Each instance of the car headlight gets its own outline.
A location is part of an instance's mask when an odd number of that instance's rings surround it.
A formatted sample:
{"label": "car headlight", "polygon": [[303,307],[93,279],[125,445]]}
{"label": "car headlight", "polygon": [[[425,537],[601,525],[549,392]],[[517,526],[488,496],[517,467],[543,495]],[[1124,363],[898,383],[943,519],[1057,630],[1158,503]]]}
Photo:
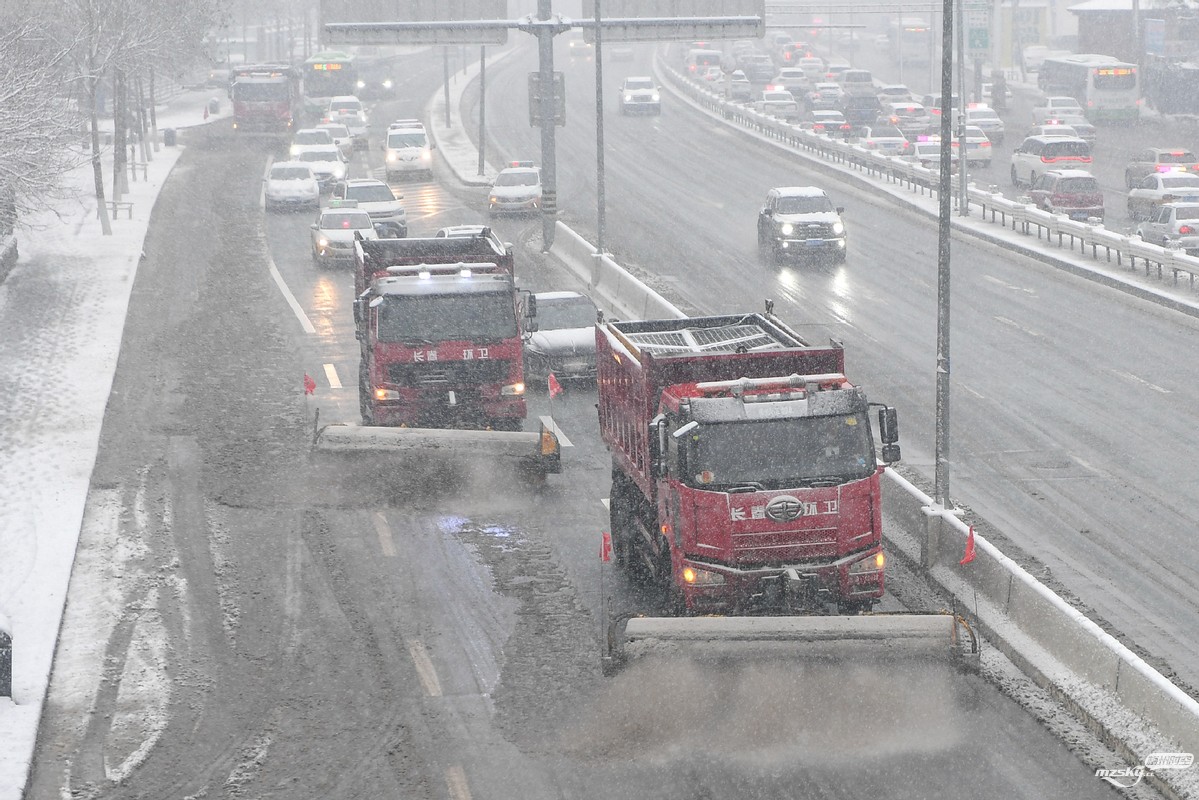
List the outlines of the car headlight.
{"label": "car headlight", "polygon": [[834,235],[839,235],[844,234],[845,228],[842,222],[839,221],[834,224],[832,228]]}
{"label": "car headlight", "polygon": [[292,156],[298,155],[301,149],[299,145],[292,145],[289,151]]}
{"label": "car headlight", "polygon": [[431,152],[427,150],[422,150],[421,157],[422,161],[431,161]]}
{"label": "car headlight", "polygon": [[779,229],[781,234],[786,235],[791,235],[794,230],[794,225],[791,223],[782,223]]}
{"label": "car headlight", "polygon": [[653,93],[651,96],[651,101],[655,102],[659,102],[661,96],[657,93]]}
{"label": "car headlight", "polygon": [[382,84],[384,88],[389,89],[393,88],[393,81],[390,79],[385,79]]}
{"label": "car headlight", "polygon": [[624,101],[627,102],[631,102],[633,98],[632,99],[632,95],[628,94],[627,94],[625,95],[624,96]]}
{"label": "car headlight", "polygon": [[365,81],[363,80],[358,80],[356,84],[357,88],[361,89],[365,87],[366,85]]}
{"label": "car headlight", "polygon": [[335,165],[332,171],[334,176],[338,178],[344,177],[345,173],[345,169],[344,165],[339,164]]}
{"label": "car headlight", "polygon": [[389,162],[395,162],[398,158],[398,154],[394,151],[388,151],[386,155],[386,160]]}
{"label": "car headlight", "polygon": [[493,204],[499,202],[499,197],[493,194],[489,196],[489,202]]}
{"label": "car headlight", "polygon": [[326,248],[329,244],[329,240],[323,236],[318,239],[318,247],[322,248]]}

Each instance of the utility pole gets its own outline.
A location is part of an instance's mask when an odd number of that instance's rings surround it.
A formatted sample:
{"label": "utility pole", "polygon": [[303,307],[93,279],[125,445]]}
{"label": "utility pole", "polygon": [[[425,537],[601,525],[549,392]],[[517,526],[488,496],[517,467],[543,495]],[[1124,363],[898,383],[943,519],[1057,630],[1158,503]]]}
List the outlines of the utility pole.
{"label": "utility pole", "polygon": [[965,30],[967,23],[964,0],[959,0],[960,6],[956,19],[957,49],[958,92],[959,101],[956,113],[958,122],[959,178],[958,206],[960,216],[969,216],[967,187],[968,177],[968,159],[966,137],[966,120],[965,111],[966,107],[965,54]]}
{"label": "utility pole", "polygon": [[602,46],[602,31],[601,0],[595,0],[595,30],[594,34],[595,68],[597,163],[597,225],[596,258],[602,258],[604,254],[604,244],[606,220],[605,203],[604,127],[603,123]]}
{"label": "utility pole", "polygon": [[543,251],[547,251],[553,246],[557,211],[556,155],[555,142],[556,110],[557,103],[554,80],[553,41],[558,31],[551,21],[552,17],[551,0],[538,0],[538,24],[534,30],[538,40],[541,132],[542,163],[541,167],[542,195],[541,209],[543,233]]}
{"label": "utility pole", "polygon": [[936,368],[936,440],[934,501],[943,508],[949,507],[949,474],[950,440],[949,434],[950,372],[950,270],[951,186],[950,164],[952,149],[951,114],[945,112],[952,107],[953,0],[944,0],[942,15],[942,55],[941,86],[942,108],[940,132],[941,136],[939,185],[937,345]]}

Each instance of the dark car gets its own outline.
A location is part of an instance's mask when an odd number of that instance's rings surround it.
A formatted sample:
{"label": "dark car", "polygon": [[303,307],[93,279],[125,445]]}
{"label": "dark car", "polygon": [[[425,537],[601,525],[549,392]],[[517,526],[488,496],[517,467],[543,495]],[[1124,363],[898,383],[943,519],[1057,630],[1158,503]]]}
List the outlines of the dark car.
{"label": "dark car", "polygon": [[1104,205],[1103,194],[1098,182],[1092,174],[1084,170],[1068,169],[1046,171],[1039,176],[1029,191],[1029,196],[1038,207],[1050,212],[1064,214],[1072,219],[1085,220],[1092,217],[1104,218]]}
{"label": "dark car", "polygon": [[846,120],[854,127],[873,125],[882,111],[882,107],[876,95],[870,95],[847,95],[842,99],[840,108]]}

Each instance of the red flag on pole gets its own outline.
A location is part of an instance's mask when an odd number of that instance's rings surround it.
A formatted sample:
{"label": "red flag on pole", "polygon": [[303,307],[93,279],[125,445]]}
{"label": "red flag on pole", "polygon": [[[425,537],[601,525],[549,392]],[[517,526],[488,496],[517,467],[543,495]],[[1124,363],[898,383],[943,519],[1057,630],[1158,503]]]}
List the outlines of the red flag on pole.
{"label": "red flag on pole", "polygon": [[563,392],[563,388],[554,374],[550,372],[547,379],[547,386],[549,394],[551,398],[555,397]]}
{"label": "red flag on pole", "polygon": [[960,565],[965,565],[971,563],[975,557],[975,538],[973,526],[970,526],[968,533],[964,555],[960,561]]}
{"label": "red flag on pole", "polygon": [[304,387],[306,395],[314,395],[316,387],[316,384],[314,380],[309,374],[305,373],[304,376]]}
{"label": "red flag on pole", "polygon": [[611,559],[612,547],[611,534],[605,530],[602,535],[602,540],[600,556],[602,562],[609,562]]}

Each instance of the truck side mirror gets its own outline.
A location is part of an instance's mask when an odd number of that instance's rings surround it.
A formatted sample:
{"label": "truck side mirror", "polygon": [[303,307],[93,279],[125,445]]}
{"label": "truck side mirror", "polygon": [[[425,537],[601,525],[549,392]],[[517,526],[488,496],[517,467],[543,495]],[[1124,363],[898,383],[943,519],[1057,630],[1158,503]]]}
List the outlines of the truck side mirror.
{"label": "truck side mirror", "polygon": [[364,315],[363,298],[354,299],[353,306],[353,313],[356,329],[356,338],[363,339],[362,322]]}
{"label": "truck side mirror", "polygon": [[522,291],[525,297],[525,301],[522,318],[522,327],[526,333],[534,333],[538,331],[536,297],[532,292]]}
{"label": "truck side mirror", "polygon": [[900,448],[898,444],[898,431],[897,412],[895,408],[884,405],[878,412],[880,438],[883,444],[882,453],[882,460],[886,463],[890,464],[900,460]]}
{"label": "truck side mirror", "polygon": [[648,445],[651,474],[656,478],[666,477],[666,467],[663,455],[666,450],[666,421],[664,416],[660,414],[648,422]]}

